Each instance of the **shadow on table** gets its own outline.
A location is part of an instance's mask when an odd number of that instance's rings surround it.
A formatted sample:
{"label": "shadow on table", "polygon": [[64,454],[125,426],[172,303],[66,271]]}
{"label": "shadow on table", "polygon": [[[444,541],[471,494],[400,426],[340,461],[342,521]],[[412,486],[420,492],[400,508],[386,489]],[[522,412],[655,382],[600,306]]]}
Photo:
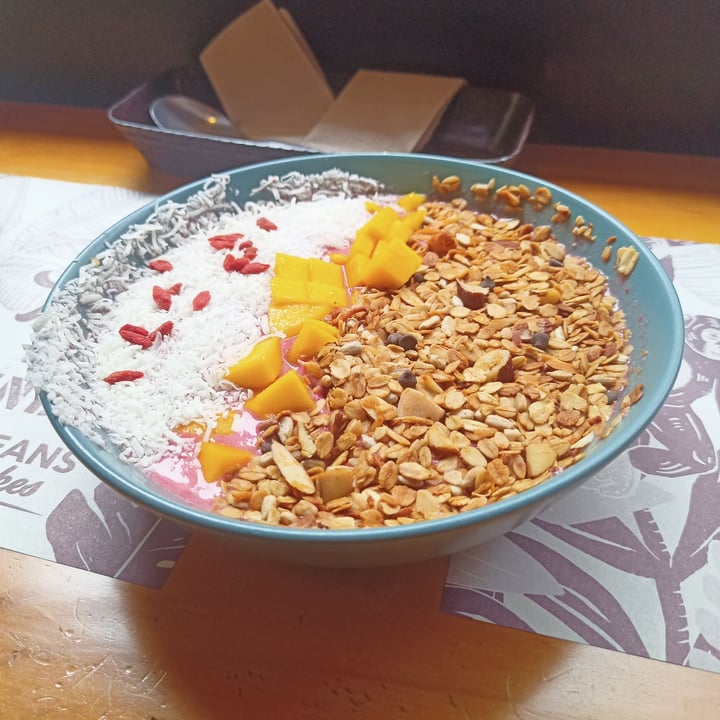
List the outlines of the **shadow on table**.
{"label": "shadow on table", "polygon": [[163,668],[165,695],[175,701],[168,706],[194,710],[192,717],[223,718],[285,717],[318,719],[324,717],[501,718],[525,704],[538,688],[567,667],[568,649],[557,641],[442,613],[439,609],[447,561],[437,560],[406,566],[356,570],[325,569],[278,565],[249,556],[219,537],[196,533],[161,593],[126,592],[127,615],[134,618],[138,645],[152,662]]}

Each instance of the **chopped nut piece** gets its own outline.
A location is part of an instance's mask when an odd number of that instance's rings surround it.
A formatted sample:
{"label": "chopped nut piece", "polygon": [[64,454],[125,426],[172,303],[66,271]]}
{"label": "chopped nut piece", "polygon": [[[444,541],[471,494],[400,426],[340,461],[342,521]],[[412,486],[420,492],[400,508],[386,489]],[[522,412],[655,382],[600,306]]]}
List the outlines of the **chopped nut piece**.
{"label": "chopped nut piece", "polygon": [[548,442],[538,442],[529,443],[525,451],[525,458],[529,477],[537,477],[552,467],[556,460],[556,452]]}
{"label": "chopped nut piece", "polygon": [[488,296],[490,289],[488,286],[481,283],[474,283],[457,281],[457,295],[464,306],[470,309],[475,310],[482,308],[486,305]]}
{"label": "chopped nut piece", "polygon": [[616,253],[616,268],[618,273],[624,276],[627,276],[631,274],[635,267],[639,258],[639,253],[633,246],[626,246],[624,247],[618,247]]}
{"label": "chopped nut piece", "polygon": [[354,468],[347,466],[332,466],[326,470],[315,475],[313,479],[317,485],[317,489],[323,500],[326,504],[333,500],[346,496],[354,489]]}
{"label": "chopped nut piece", "polygon": [[432,400],[424,393],[418,390],[411,388],[405,388],[402,392],[399,399],[397,410],[398,417],[415,417],[426,418],[432,420],[439,420],[444,416],[445,410]]}
{"label": "chopped nut piece", "polygon": [[313,494],[316,490],[314,483],[303,466],[283,445],[276,441],[272,442],[272,456],[275,463],[288,484],[300,492],[307,494]]}

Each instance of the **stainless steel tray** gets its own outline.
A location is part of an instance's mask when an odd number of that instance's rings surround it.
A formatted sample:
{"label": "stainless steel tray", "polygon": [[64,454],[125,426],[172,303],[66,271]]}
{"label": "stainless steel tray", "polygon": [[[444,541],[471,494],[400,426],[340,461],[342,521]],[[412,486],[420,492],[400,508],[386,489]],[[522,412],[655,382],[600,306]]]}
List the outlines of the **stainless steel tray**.
{"label": "stainless steel tray", "polygon": [[[197,64],[167,70],[153,80],[135,89],[108,109],[108,118],[144,156],[151,167],[163,172],[194,179],[246,165],[280,158],[316,154],[313,150],[278,143],[263,142],[160,129],[151,120],[148,109],[153,100],[163,95],[183,93],[219,109],[220,104],[201,66]],[[520,93],[498,89],[465,86],[456,96],[444,114],[434,133],[419,152],[456,156],[489,163],[510,164],[524,144],[533,121],[533,107],[528,98]],[[329,78],[335,89],[341,88],[346,78]]]}

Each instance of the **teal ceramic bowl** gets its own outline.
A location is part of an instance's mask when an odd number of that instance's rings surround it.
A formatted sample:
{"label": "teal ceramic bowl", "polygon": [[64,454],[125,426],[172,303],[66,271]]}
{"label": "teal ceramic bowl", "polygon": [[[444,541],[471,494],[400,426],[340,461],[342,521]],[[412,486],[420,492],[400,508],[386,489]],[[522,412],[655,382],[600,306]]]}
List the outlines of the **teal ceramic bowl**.
{"label": "teal ceramic bowl", "polygon": [[[553,226],[557,238],[597,267],[607,268],[611,292],[617,297],[632,334],[631,368],[637,381],[644,383],[644,397],[627,412],[610,436],[596,444],[582,460],[530,490],[470,512],[398,527],[345,530],[294,529],[235,521],[198,509],[156,486],[137,467],[126,465],[114,453],[101,449],[73,428],[60,424],[45,396],[42,403],[60,438],[88,469],[120,493],[161,515],[193,529],[217,533],[257,555],[284,562],[341,567],[357,567],[405,563],[454,553],[491,540],[531,519],[617,457],[650,422],[671,389],[681,362],[683,343],[683,317],[677,295],[662,266],[633,233],[601,209],[578,196],[552,184],[508,169],[438,156],[385,154],[316,156],[276,161],[241,168],[230,172],[230,187],[240,204],[248,199],[248,192],[268,176],[297,171],[307,174],[335,168],[380,180],[392,193],[430,190],[432,176],[458,175],[468,187],[472,182],[486,182],[494,177],[497,186],[524,184],[531,190],[542,185],[550,189],[554,198],[593,225],[598,242],[573,244],[572,222]],[[154,203],[131,214],[94,240],[68,267],[49,296],[48,302],[107,243],[119,238],[131,225],[143,222],[155,208]],[[605,237],[617,236],[617,246],[632,245],[641,256],[632,275],[624,280],[600,260]],[[175,190],[160,200],[182,203],[202,188],[203,180]],[[539,212],[527,207],[523,219],[540,224],[549,224],[553,210],[551,206]]]}

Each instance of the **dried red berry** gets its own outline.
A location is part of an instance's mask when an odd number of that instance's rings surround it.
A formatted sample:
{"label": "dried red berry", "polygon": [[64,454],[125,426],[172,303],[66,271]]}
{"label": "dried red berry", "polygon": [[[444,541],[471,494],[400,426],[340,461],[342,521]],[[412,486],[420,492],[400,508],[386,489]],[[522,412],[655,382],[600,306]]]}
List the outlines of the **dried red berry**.
{"label": "dried red berry", "polygon": [[154,332],[155,333],[159,334],[164,337],[168,335],[173,331],[174,325],[172,321],[166,321],[159,326]]}
{"label": "dried red berry", "polygon": [[166,291],[172,295],[178,295],[180,292],[182,288],[182,283],[176,283],[166,289],[168,290]]}
{"label": "dried red berry", "polygon": [[105,382],[111,385],[121,382],[128,381],[133,381],[143,377],[144,373],[140,371],[126,370],[119,371],[115,371],[104,378]]}
{"label": "dried red berry", "polygon": [[120,335],[122,336],[124,332],[129,332],[141,335],[148,336],[149,334],[148,330],[147,330],[141,326],[130,324],[124,324],[119,330]]}
{"label": "dried red berry", "polygon": [[149,262],[148,266],[152,269],[162,273],[169,271],[173,269],[173,265],[169,261],[161,259],[156,259]]}
{"label": "dried red berry", "polygon": [[249,275],[250,274],[259,274],[264,272],[270,268],[269,264],[260,263],[256,263],[250,262],[243,267],[240,271],[243,274]]}
{"label": "dried red berry", "polygon": [[258,254],[257,248],[254,247],[250,247],[245,250],[243,257],[249,261],[254,260],[257,256],[257,252]]}
{"label": "dried red berry", "polygon": [[264,217],[259,217],[256,221],[256,225],[261,229],[269,231],[277,230],[277,225],[268,219]]}
{"label": "dried red berry", "polygon": [[207,239],[209,243],[214,249],[220,250],[223,249],[232,249],[234,246],[236,241],[245,236],[241,233],[232,233],[228,234],[215,235]]}
{"label": "dried red berry", "polygon": [[244,257],[238,258],[231,254],[227,254],[223,261],[223,267],[226,271],[230,272],[235,271],[239,272],[249,263],[249,259]]}
{"label": "dried red berry", "polygon": [[138,345],[144,348],[149,348],[154,343],[154,337],[150,335],[147,331],[140,333],[130,330],[125,326],[119,329],[119,334],[123,339],[132,344]]}
{"label": "dried red berry", "polygon": [[238,246],[237,250],[242,250],[253,247],[253,245],[252,241],[248,240],[241,242]]}
{"label": "dried red berry", "polygon": [[152,293],[153,299],[158,308],[162,310],[169,310],[172,303],[172,296],[168,291],[161,287],[156,285],[157,286],[153,286]]}
{"label": "dried red berry", "polygon": [[207,306],[211,299],[211,295],[209,291],[202,291],[193,298],[192,305],[194,311],[199,311]]}

